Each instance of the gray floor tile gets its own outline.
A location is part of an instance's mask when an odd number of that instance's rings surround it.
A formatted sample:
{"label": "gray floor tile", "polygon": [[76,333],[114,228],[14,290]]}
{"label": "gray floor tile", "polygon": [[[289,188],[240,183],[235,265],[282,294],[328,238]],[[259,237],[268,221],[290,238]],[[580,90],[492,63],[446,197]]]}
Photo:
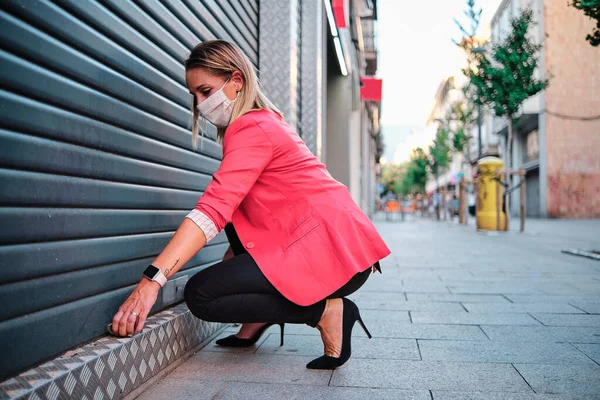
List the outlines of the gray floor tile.
{"label": "gray floor tile", "polygon": [[[373,358],[407,360],[420,360],[419,352],[417,346],[416,340],[412,339],[401,339],[375,338],[371,339],[359,337],[353,337],[352,342],[352,358]],[[320,337],[316,336],[292,335],[288,336],[283,347],[279,346],[279,337],[276,335],[270,335],[268,339],[258,349],[257,354],[296,355],[317,357],[323,354],[323,343]]]}
{"label": "gray floor tile", "polygon": [[567,326],[590,327],[600,327],[600,315],[592,315],[584,314],[580,315],[558,314],[554,314],[532,313],[532,316],[539,320],[542,324],[550,326]]}
{"label": "gray floor tile", "polygon": [[194,379],[188,380],[175,379],[170,376],[168,376],[154,384],[137,397],[136,400],[159,400],[172,399],[183,400],[187,399],[192,400],[210,400],[215,399],[224,386],[224,382],[212,381],[202,381]]}
{"label": "gray floor tile", "polygon": [[530,342],[521,342],[509,340],[503,341],[467,341],[429,340],[419,340],[419,348],[424,361],[447,361],[470,362],[505,363],[528,363],[551,364],[588,364],[592,361],[568,343]]}
{"label": "gray floor tile", "polygon": [[600,301],[592,302],[594,301],[570,301],[569,304],[581,309],[588,313],[595,314],[600,314]]}
{"label": "gray floor tile", "polygon": [[488,285],[483,284],[479,285],[474,283],[470,285],[454,285],[456,286],[449,285],[448,288],[452,294],[464,294],[466,293],[473,294],[543,294],[547,293],[530,285],[513,285],[509,284],[497,285],[492,284]]}
{"label": "gray floor tile", "polygon": [[487,302],[510,303],[506,298],[498,294],[445,294],[429,293],[425,294],[421,293],[408,293],[407,296],[409,301],[418,301],[441,302]]}
{"label": "gray floor tile", "polygon": [[484,390],[508,392],[519,392],[530,393],[531,390],[511,365],[505,364],[459,363],[385,360],[351,359],[347,364],[334,372],[331,382],[332,386],[384,387],[393,388],[441,390]]}
{"label": "gray floor tile", "polygon": [[403,292],[379,292],[381,293],[358,290],[358,291],[348,296],[348,298],[358,303],[364,300],[373,301],[373,300],[388,301],[398,301],[407,300]]}
{"label": "gray floor tile", "polygon": [[463,304],[469,313],[564,313],[570,313],[575,314],[582,313],[584,312],[566,303],[520,303],[516,304],[504,303],[473,303],[463,302]]}
{"label": "gray floor tile", "polygon": [[[376,321],[365,321],[369,330],[374,337],[399,338],[447,339],[466,340],[486,340],[487,338],[480,328],[476,326],[441,324],[414,324],[402,322],[380,320]],[[360,328],[356,327],[353,332],[353,336],[363,336],[364,334]]]}
{"label": "gray floor tile", "polygon": [[566,393],[570,394],[583,393],[598,395],[600,392],[600,366],[595,364],[562,366],[552,365],[528,364],[515,364],[515,366],[524,378],[537,393]]}
{"label": "gray floor tile", "polygon": [[596,344],[573,344],[574,346],[585,354],[592,359],[598,364],[600,364],[600,343]]}
{"label": "gray floor tile", "polygon": [[576,296],[570,295],[528,295],[508,294],[505,296],[515,303],[570,303],[576,305],[575,302],[598,302],[598,297],[587,296],[581,295]]}
{"label": "gray floor tile", "polygon": [[412,319],[414,324],[425,323],[450,324],[473,324],[477,325],[481,324],[494,325],[541,325],[533,318],[526,314],[499,314],[469,313],[465,312],[459,313],[448,313],[432,312],[416,311],[411,313]]}
{"label": "gray floor tile", "polygon": [[308,399],[315,400],[335,400],[339,399],[350,400],[430,400],[429,392],[425,390],[409,390],[387,389],[361,388],[328,387],[316,386],[298,386],[274,384],[253,384],[232,382],[226,384],[214,399],[222,399],[226,400],[230,399],[269,400],[304,400]]}
{"label": "gray floor tile", "polygon": [[370,323],[374,323],[380,321],[393,321],[399,323],[410,323],[410,319],[408,311],[398,311],[376,310],[372,310],[366,309],[361,312],[361,317],[368,327]]}
{"label": "gray floor tile", "polygon": [[398,281],[400,280],[390,279],[380,282],[373,280],[369,279],[360,290],[362,292],[400,292],[423,293],[451,293],[443,283],[431,283],[419,285],[420,284],[407,285],[403,285]]}
{"label": "gray floor tile", "polygon": [[[361,310],[386,310],[409,311],[432,311],[455,312],[460,312],[465,311],[459,303],[441,302],[405,301],[407,300],[380,300],[376,299],[370,300],[363,299],[355,301]],[[581,312],[572,307],[571,309]]]}
{"label": "gray floor tile", "polygon": [[491,340],[495,340],[532,341],[570,342],[587,343],[600,343],[600,332],[597,328],[583,327],[563,327],[541,326],[505,326],[481,325],[481,327]]}
{"label": "gray floor tile", "polygon": [[305,365],[314,358],[310,357],[290,356],[273,356],[250,354],[213,352],[200,351],[171,373],[170,377],[176,379],[191,379],[213,381],[229,381],[263,383],[281,383],[290,384],[321,385],[326,386],[331,376],[330,371],[311,371],[306,369]]}
{"label": "gray floor tile", "polygon": [[600,398],[594,395],[578,394],[571,395],[559,394],[547,394],[525,393],[505,393],[483,392],[466,392],[444,391],[436,391],[432,392],[434,400],[597,400]]}

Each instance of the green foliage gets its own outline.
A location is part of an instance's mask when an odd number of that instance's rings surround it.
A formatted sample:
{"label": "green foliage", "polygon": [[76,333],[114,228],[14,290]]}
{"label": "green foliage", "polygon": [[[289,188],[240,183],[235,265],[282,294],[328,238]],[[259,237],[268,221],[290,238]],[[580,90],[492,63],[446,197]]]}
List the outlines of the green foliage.
{"label": "green foliage", "polygon": [[[463,153],[471,138],[468,132],[471,126],[477,122],[477,110],[473,100],[468,97],[469,86],[462,89],[465,94],[465,99],[459,102],[454,103],[448,111],[446,118],[448,127],[453,126],[456,128],[452,129],[448,128],[452,134],[452,146],[453,150],[459,153]],[[449,123],[453,121],[453,125]]]}
{"label": "green foliage", "polygon": [[397,194],[401,193],[401,187],[402,177],[406,168],[406,165],[390,164],[386,164],[382,166],[380,178],[380,182],[385,186],[386,192],[391,191]]}
{"label": "green foliage", "polygon": [[456,19],[454,21],[465,38],[459,42],[459,41],[452,40],[457,46],[465,48],[467,52],[473,44],[472,38],[476,37],[477,32],[480,22],[482,12],[481,8],[477,9],[475,6],[475,0],[467,0],[467,9],[463,11],[465,15],[470,22],[470,27],[467,28]]}
{"label": "green foliage", "polygon": [[449,141],[449,132],[447,128],[443,126],[440,126],[437,131],[433,143],[429,148],[429,161],[428,166],[431,174],[437,177],[442,169],[446,168],[449,166],[451,159],[451,149]]}
{"label": "green foliage", "polygon": [[600,0],[573,0],[570,4],[575,8],[583,11],[585,15],[592,19],[596,19],[596,25],[591,34],[586,35],[586,40],[594,47],[600,46]]}
{"label": "green foliage", "polygon": [[424,150],[420,147],[413,150],[410,160],[407,165],[401,184],[401,192],[403,195],[419,193],[424,193],[427,180],[428,157]]}
{"label": "green foliage", "polygon": [[475,68],[467,68],[463,71],[467,76],[476,89],[475,104],[486,104],[493,110],[496,116],[506,116],[512,120],[525,100],[542,90],[548,85],[548,80],[539,80],[534,77],[534,72],[537,66],[537,57],[541,46],[533,43],[527,36],[527,30],[532,21],[532,9],[525,9],[520,16],[511,22],[512,31],[504,43],[494,48],[493,55],[494,64],[483,51],[474,52]]}

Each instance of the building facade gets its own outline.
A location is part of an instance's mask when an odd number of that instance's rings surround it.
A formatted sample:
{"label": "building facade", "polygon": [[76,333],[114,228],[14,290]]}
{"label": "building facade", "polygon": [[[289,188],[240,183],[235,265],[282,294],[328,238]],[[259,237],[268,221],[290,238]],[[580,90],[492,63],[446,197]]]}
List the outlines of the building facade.
{"label": "building facade", "polygon": [[[65,398],[76,392],[87,397],[126,395],[214,333],[220,326],[193,318],[181,303],[183,285],[191,275],[221,259],[228,245],[223,233],[202,250],[163,288],[152,312],[161,312],[138,338],[118,341],[103,338],[107,324],[141,277],[141,273],[166,244],[188,211],[192,209],[219,165],[222,153],[210,126],[198,151],[191,146],[189,95],[185,86],[183,60],[197,43],[217,37],[235,42],[248,56],[257,69],[266,95],[278,106],[315,155],[325,162],[334,177],[346,184],[357,202],[367,212],[372,211],[376,165],[381,154],[379,130],[379,99],[361,99],[361,79],[376,72],[376,51],[372,26],[376,18],[376,1],[288,0],[203,1],[171,0],[140,2],[125,0],[77,1],[11,0],[0,3],[0,34],[3,40],[2,59],[0,175],[0,265],[5,272],[0,280],[0,354],[0,382],[30,368],[37,368],[0,384],[0,397],[58,390]],[[80,350],[67,358],[57,357],[66,351],[101,337],[95,351]]]}
{"label": "building facade", "polygon": [[[526,169],[526,212],[528,216],[559,218],[600,218],[600,86],[600,52],[585,40],[585,35],[592,30],[593,22],[580,11],[563,2],[548,0],[525,1],[521,0],[504,0],[492,20],[492,44],[500,43],[510,31],[510,21],[525,7],[531,4],[536,24],[529,29],[531,37],[542,45],[536,77],[550,79],[549,88],[524,102],[520,117],[516,125],[510,169]],[[501,138],[500,152],[505,159],[507,126],[506,119],[493,118],[492,130]],[[518,214],[519,205],[518,190],[511,197],[511,214]]]}

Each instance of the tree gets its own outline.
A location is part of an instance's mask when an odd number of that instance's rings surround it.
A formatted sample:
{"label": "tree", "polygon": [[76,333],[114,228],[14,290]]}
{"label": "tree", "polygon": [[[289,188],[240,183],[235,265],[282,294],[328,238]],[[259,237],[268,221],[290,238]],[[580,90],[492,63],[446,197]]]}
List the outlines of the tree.
{"label": "tree", "polygon": [[454,21],[463,35],[464,36],[462,40],[458,41],[453,40],[456,45],[465,49],[468,55],[471,49],[476,45],[474,39],[477,33],[480,22],[482,12],[481,8],[477,9],[475,6],[475,0],[467,0],[467,9],[463,11],[465,15],[470,22],[470,26],[466,27],[462,24],[454,17]]}
{"label": "tree", "polygon": [[427,179],[428,156],[422,148],[418,147],[412,151],[412,153],[402,180],[401,188],[403,195],[419,193],[424,193]]}
{"label": "tree", "polygon": [[[526,9],[518,17],[511,21],[512,31],[504,42],[493,49],[493,63],[488,58],[484,51],[474,51],[474,68],[466,69],[465,72],[476,89],[477,94],[475,98],[475,103],[488,105],[498,117],[506,116],[508,120],[508,126],[505,183],[509,182],[509,170],[511,166],[511,159],[513,126],[522,104],[527,99],[547,87],[549,80],[539,80],[534,77],[534,72],[537,67],[539,53],[541,46],[532,42],[527,35],[528,29],[532,22],[532,9]],[[508,189],[505,193],[505,206],[508,213],[509,209]]]}
{"label": "tree", "polygon": [[[452,134],[452,148],[458,153],[462,153],[469,150],[468,147],[471,137],[469,133],[470,128],[477,120],[477,110],[473,101],[466,96],[465,99],[452,104],[446,116],[447,125]],[[468,92],[469,88],[468,85],[463,88],[463,93]]]}
{"label": "tree", "polygon": [[[428,166],[431,174],[435,177],[436,185],[437,186],[438,177],[442,169],[446,168],[449,166],[451,159],[451,149],[449,143],[449,132],[446,126],[439,126],[432,144],[429,148]],[[437,191],[439,192],[439,187],[437,187]]]}
{"label": "tree", "polygon": [[392,191],[397,194],[401,193],[401,182],[402,172],[403,166],[396,164],[386,164],[382,166],[380,178],[380,183],[385,187],[385,193]]}
{"label": "tree", "polygon": [[[481,158],[482,154],[481,120],[482,116],[481,104],[475,102],[476,91],[470,82],[463,88],[465,112],[461,116],[464,122],[455,134],[455,145],[461,148],[468,145],[469,137],[468,132],[471,124],[477,123],[478,129],[478,158]],[[471,69],[474,62],[474,50],[482,45],[476,36],[480,24],[482,9],[476,7],[475,0],[467,0],[467,8],[464,13],[470,23],[468,28],[455,19],[453,19],[464,37],[459,41],[453,40],[453,42],[463,50],[467,56],[467,69]],[[470,161],[470,156],[468,153],[467,157]],[[475,115],[475,108],[478,113]]]}
{"label": "tree", "polygon": [[591,45],[595,47],[600,46],[600,0],[573,0],[570,4],[575,8],[584,12],[585,15],[592,19],[596,19],[596,27],[592,29],[592,33],[587,35],[586,39]]}

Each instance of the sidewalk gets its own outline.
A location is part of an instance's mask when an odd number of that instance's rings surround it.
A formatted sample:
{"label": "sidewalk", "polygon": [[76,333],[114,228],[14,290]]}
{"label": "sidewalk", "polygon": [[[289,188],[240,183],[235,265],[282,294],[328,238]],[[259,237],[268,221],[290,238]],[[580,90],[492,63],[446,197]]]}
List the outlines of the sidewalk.
{"label": "sidewalk", "polygon": [[[529,221],[526,233],[488,236],[475,232],[473,228],[425,220],[408,220],[404,222],[377,222],[378,228],[394,253],[382,262],[383,275],[373,275],[364,287],[351,297],[361,309],[363,317],[374,338],[369,341],[358,326],[353,331],[353,358],[335,372],[305,370],[305,363],[322,354],[322,344],[316,330],[305,326],[286,325],[285,346],[279,347],[279,328],[273,326],[255,347],[245,351],[220,348],[211,343],[141,395],[138,399],[364,399],[459,400],[600,399],[600,262],[561,253],[561,248],[600,248],[600,221]],[[231,326],[221,337],[237,331]]]}

